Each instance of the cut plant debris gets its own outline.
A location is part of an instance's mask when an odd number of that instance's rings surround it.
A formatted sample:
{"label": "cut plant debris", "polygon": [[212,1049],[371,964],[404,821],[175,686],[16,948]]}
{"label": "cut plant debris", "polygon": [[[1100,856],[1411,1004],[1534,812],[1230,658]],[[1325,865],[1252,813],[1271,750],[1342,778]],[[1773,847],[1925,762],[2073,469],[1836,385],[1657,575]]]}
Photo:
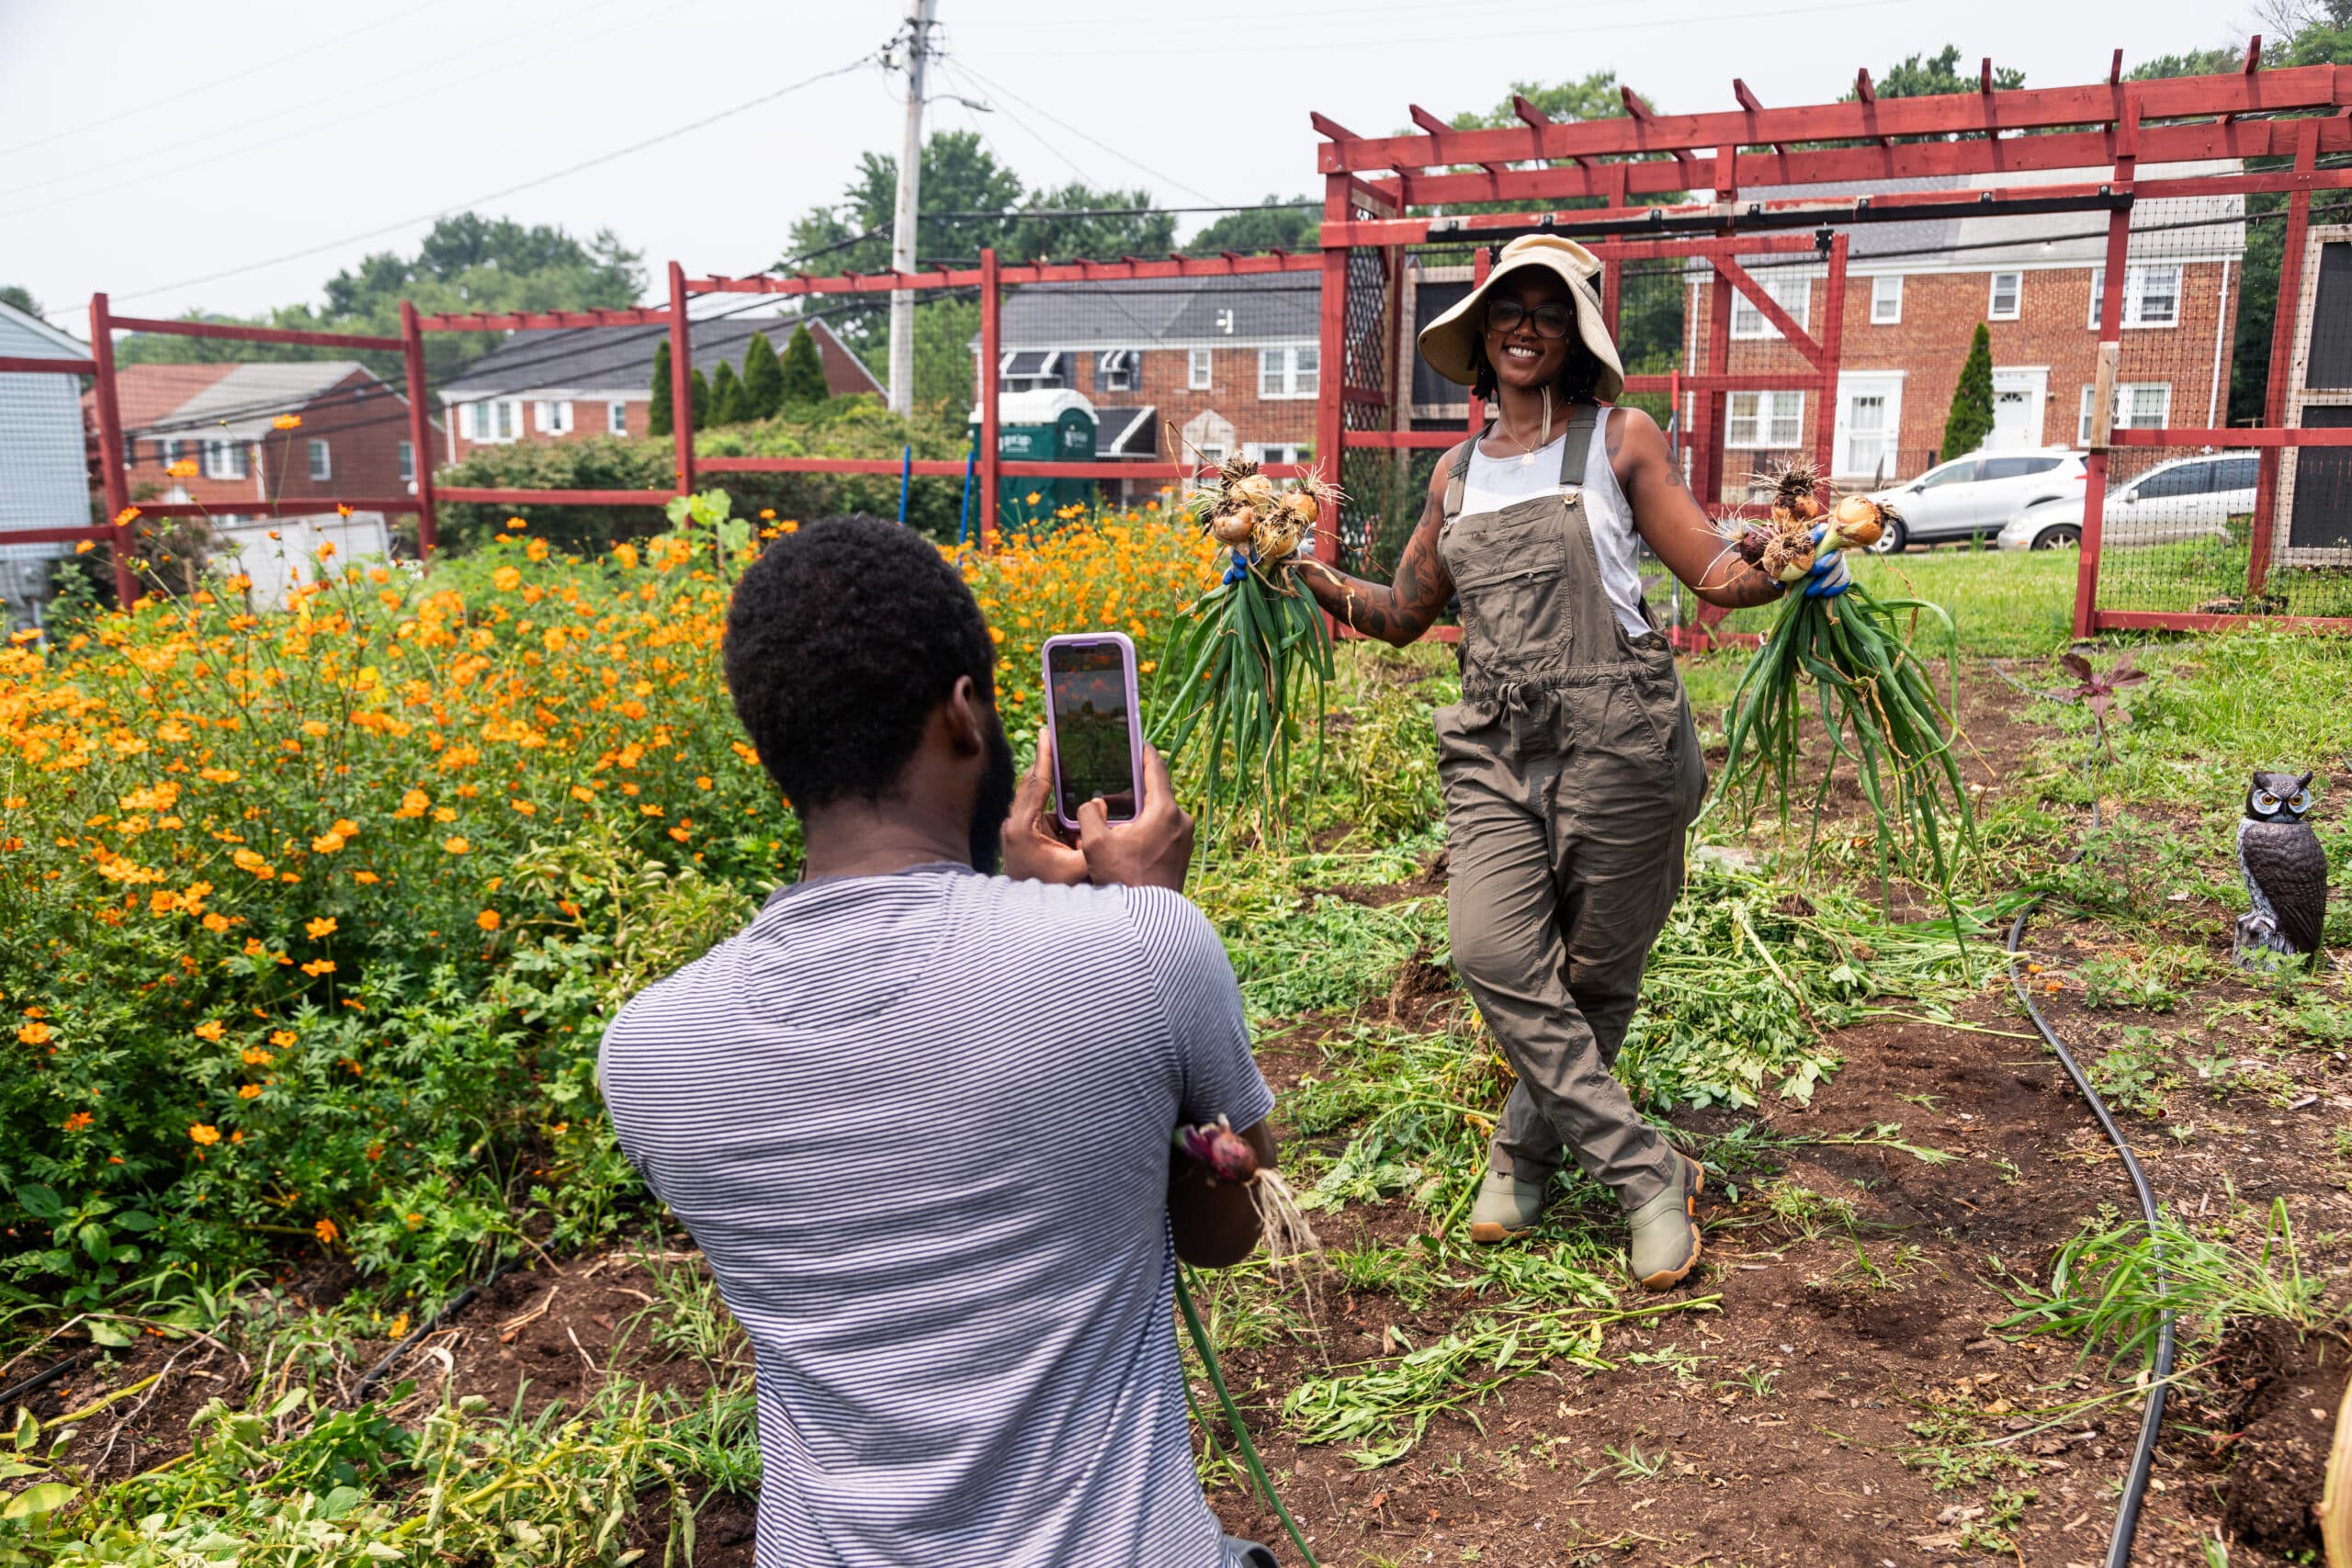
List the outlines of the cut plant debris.
{"label": "cut plant debris", "polygon": [[1288,562],[1312,547],[1315,526],[1343,497],[1314,470],[1287,484],[1279,483],[1247,458],[1225,462],[1188,502],[1189,517],[1228,553],[1221,582],[1185,608],[1159,660],[1155,685],[1155,743],[1173,766],[1191,746],[1199,743],[1204,822],[1209,842],[1239,826],[1254,827],[1261,842],[1282,842],[1295,803],[1293,761],[1311,711],[1318,746],[1329,683],[1334,673],[1331,640],[1319,608],[1289,581]]}
{"label": "cut plant debris", "polygon": [[[1959,766],[1958,660],[1948,656],[1948,699],[1911,645],[1920,616],[1951,628],[1951,617],[1939,605],[1916,599],[1879,599],[1858,582],[1836,598],[1812,598],[1795,591],[1826,551],[1867,547],[1882,537],[1890,510],[1862,495],[1848,495],[1826,510],[1815,496],[1822,477],[1812,461],[1800,457],[1764,478],[1775,487],[1770,520],[1727,519],[1724,530],[1734,552],[1792,588],[1735,691],[1725,723],[1727,755],[1712,804],[1728,801],[1747,819],[1770,798],[1786,824],[1802,746],[1805,706],[1814,705],[1838,760],[1849,762],[1873,821],[1872,837],[1883,878],[1899,873],[1934,886],[1950,909],[1957,852],[1973,834],[1971,807]],[[1815,843],[1837,770],[1834,761],[1814,787],[1807,843]]]}

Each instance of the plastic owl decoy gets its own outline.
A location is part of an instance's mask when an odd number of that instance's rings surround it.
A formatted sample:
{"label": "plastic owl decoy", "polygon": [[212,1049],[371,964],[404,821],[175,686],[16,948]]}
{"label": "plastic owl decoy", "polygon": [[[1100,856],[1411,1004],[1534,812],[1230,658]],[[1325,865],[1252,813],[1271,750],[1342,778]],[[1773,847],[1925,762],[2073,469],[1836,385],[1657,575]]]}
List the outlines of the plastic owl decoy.
{"label": "plastic owl decoy", "polygon": [[2319,966],[2327,891],[2327,866],[2324,850],[2312,828],[2303,819],[2312,804],[2308,787],[2313,775],[2256,772],[2237,839],[2238,859],[2251,908],[2234,923],[2233,955],[2241,967],[2255,968],[2269,961],[2259,954],[2305,958],[2312,968]]}

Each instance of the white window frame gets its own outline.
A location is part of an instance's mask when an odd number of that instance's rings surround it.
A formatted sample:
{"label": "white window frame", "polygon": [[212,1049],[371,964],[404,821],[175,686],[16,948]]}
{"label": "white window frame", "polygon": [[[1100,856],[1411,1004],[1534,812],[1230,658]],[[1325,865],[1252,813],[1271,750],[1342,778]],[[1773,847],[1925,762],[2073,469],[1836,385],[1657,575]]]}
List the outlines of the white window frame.
{"label": "white window frame", "polygon": [[[1724,444],[1727,448],[1758,450],[1791,449],[1803,445],[1804,394],[1799,390],[1733,392],[1727,400]],[[1750,412],[1744,415],[1738,412],[1742,400],[1750,400]],[[1787,440],[1776,439],[1776,434],[1784,425],[1789,433]],[[1745,439],[1741,434],[1742,424],[1748,426]]]}
{"label": "white window frame", "polygon": [[[1800,329],[1810,332],[1809,316],[1813,280],[1811,273],[1764,273],[1757,276],[1761,288],[1792,319]],[[1729,332],[1730,338],[1746,341],[1778,340],[1781,334],[1745,294],[1734,290]]]}
{"label": "white window frame", "polygon": [[1207,391],[1212,389],[1213,351],[1207,348],[1193,348],[1188,351],[1187,376],[1187,390]]}
{"label": "white window frame", "polygon": [[[1096,389],[1098,392],[1120,391],[1127,392],[1138,389],[1141,380],[1140,350],[1104,350],[1096,356]],[[1115,355],[1118,359],[1118,368],[1109,368]]]}
{"label": "white window frame", "polygon": [[534,402],[533,416],[535,427],[538,434],[560,436],[571,434],[574,427],[573,403],[569,400],[538,400]]}
{"label": "white window frame", "polygon": [[324,437],[314,436],[306,438],[307,475],[311,482],[327,482],[333,479],[333,462],[330,444]]}
{"label": "white window frame", "polygon": [[154,439],[159,467],[167,468],[178,460],[178,439],[172,437],[159,437]]}
{"label": "white window frame", "polygon": [[[2177,264],[2133,264],[2127,266],[2123,288],[2123,329],[2172,329],[2179,325],[2184,265]],[[2149,280],[2159,275],[2169,275],[2170,315],[2160,319],[2151,318],[2144,309],[2150,296]],[[2093,268],[2087,326],[2094,331],[2100,329],[2104,290],[2104,266]]]}
{"label": "white window frame", "polygon": [[[1901,372],[1844,372],[1839,376],[1831,468],[1843,477],[1861,479],[1883,470],[1887,483],[1898,478],[1905,378]],[[1852,427],[1853,402],[1861,398],[1877,398],[1883,405],[1884,420],[1877,434],[1883,465],[1853,463],[1852,449],[1858,434]]]}
{"label": "white window frame", "polygon": [[1900,274],[1883,274],[1872,276],[1869,321],[1872,325],[1899,324],[1902,318],[1904,276]]}
{"label": "white window frame", "polygon": [[[2021,311],[2023,273],[2019,271],[1995,271],[1988,276],[1987,321],[2011,321],[2019,319]],[[2003,310],[2002,303],[2005,278],[2007,282],[2007,307]]]}
{"label": "white window frame", "polygon": [[1245,443],[1243,449],[1245,457],[1258,464],[1300,464],[1309,460],[1310,446],[1306,442],[1294,443]]}
{"label": "white window frame", "polygon": [[468,441],[479,445],[511,443],[520,438],[522,424],[521,400],[495,399],[480,400],[461,405],[462,410],[471,411],[463,417],[463,434]]}
{"label": "white window frame", "polygon": [[1319,394],[1319,344],[1303,344],[1260,349],[1259,354],[1259,396],[1261,400],[1282,400],[1313,399]]}
{"label": "white window frame", "polygon": [[[2168,424],[2172,388],[2170,382],[2118,383],[2114,388],[2115,407],[2112,429],[2163,428]],[[2078,412],[2077,446],[2087,446],[2091,443],[2095,385],[2082,386]],[[2154,393],[2155,408],[2154,418],[2136,417],[2134,408],[2142,400],[2141,394]]]}
{"label": "white window frame", "polygon": [[416,457],[414,443],[403,438],[397,443],[398,467],[398,480],[404,485],[413,485],[416,479]]}
{"label": "white window frame", "polygon": [[209,439],[203,443],[202,472],[205,479],[240,480],[249,477],[245,443],[232,439]]}
{"label": "white window frame", "polygon": [[628,433],[628,402],[623,400],[612,400],[607,402],[607,434],[625,436]]}

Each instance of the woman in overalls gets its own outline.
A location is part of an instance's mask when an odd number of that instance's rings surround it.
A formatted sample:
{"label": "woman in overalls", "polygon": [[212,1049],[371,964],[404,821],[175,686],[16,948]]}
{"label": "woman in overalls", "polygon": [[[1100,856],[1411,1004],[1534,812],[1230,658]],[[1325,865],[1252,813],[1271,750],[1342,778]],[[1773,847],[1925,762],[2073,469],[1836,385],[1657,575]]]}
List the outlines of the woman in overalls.
{"label": "woman in overalls", "polygon": [[[1701,807],[1707,776],[1673,656],[1644,604],[1635,558],[1641,543],[1703,600],[1731,608],[1768,603],[1784,588],[1730,552],[1685,484],[1656,423],[1641,410],[1611,408],[1624,379],[1591,282],[1600,262],[1567,239],[1538,234],[1505,245],[1485,283],[1419,334],[1420,355],[1442,377],[1474,389],[1493,412],[1484,434],[1453,448],[1433,476],[1424,513],[1386,587],[1304,562],[1297,576],[1332,616],[1398,647],[1418,639],[1458,594],[1463,700],[1434,715],[1449,834],[1452,960],[1516,1075],[1471,1215],[1474,1240],[1498,1242],[1534,1228],[1565,1156],[1613,1190],[1631,1222],[1631,1272],[1654,1291],[1679,1284],[1698,1261],[1700,1165],[1670,1148],[1641,1118],[1611,1070],[1635,1006],[1646,958],[1682,883],[1684,834]],[[1847,570],[1833,552],[1817,561],[1804,592],[1842,592]]]}

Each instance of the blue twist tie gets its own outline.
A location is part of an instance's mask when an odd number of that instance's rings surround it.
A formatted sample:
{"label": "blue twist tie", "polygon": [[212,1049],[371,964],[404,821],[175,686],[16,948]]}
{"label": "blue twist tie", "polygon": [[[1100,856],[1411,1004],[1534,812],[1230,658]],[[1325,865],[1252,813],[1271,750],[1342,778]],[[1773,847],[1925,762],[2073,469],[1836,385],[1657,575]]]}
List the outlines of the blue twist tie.
{"label": "blue twist tie", "polygon": [[1243,581],[1249,573],[1240,553],[1237,550],[1230,558],[1228,567],[1222,580],[1222,585],[1231,585]]}

